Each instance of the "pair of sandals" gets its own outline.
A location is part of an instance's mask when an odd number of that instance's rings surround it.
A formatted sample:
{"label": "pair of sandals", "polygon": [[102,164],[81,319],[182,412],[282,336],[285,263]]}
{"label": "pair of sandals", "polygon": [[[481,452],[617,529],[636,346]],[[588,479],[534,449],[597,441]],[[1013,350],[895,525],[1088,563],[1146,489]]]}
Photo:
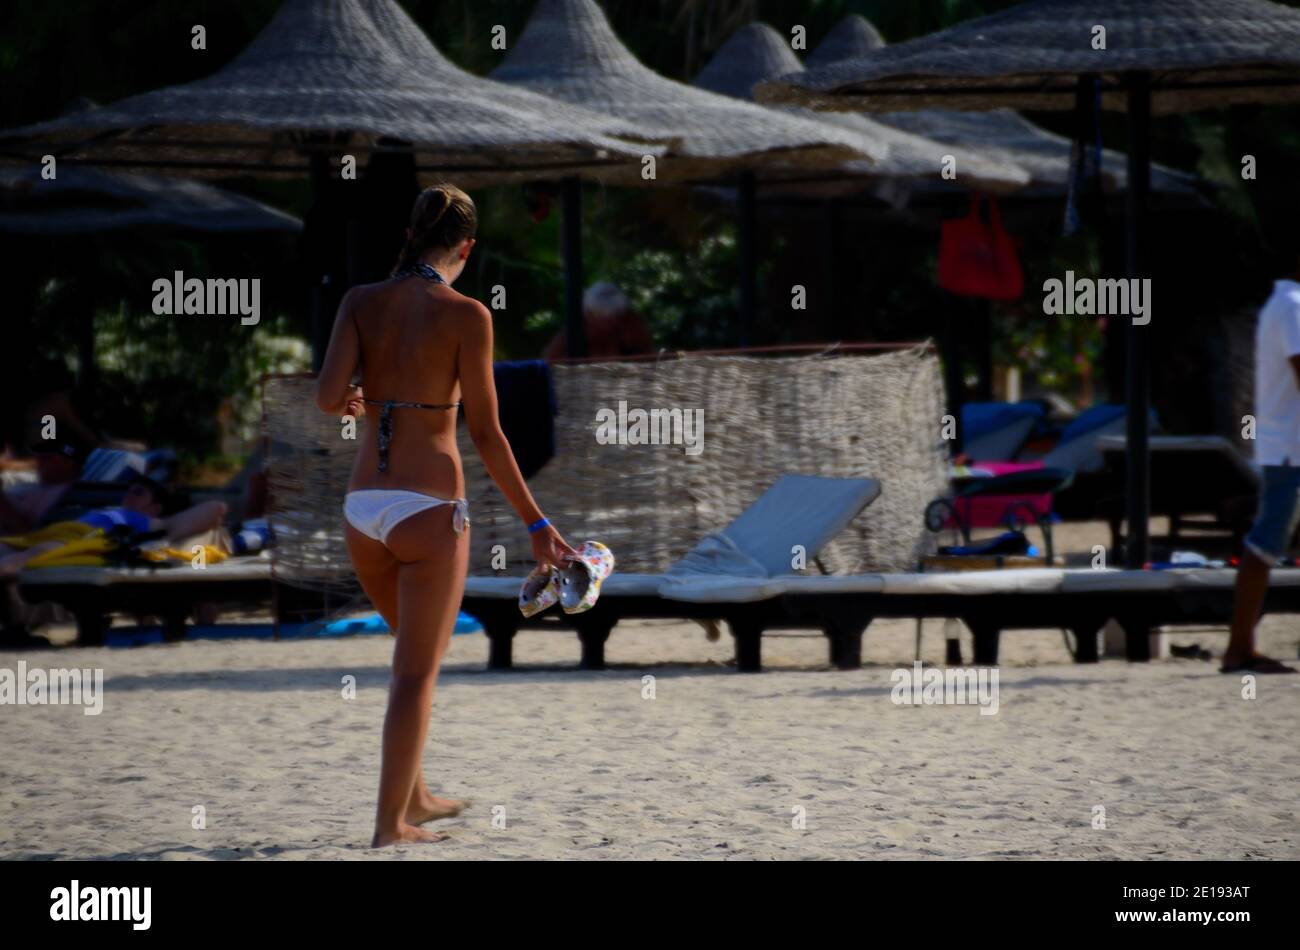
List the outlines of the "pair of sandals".
{"label": "pair of sandals", "polygon": [[573,614],[585,612],[595,605],[603,581],[614,572],[615,559],[609,548],[597,541],[585,541],[577,550],[579,556],[558,569],[554,566],[536,567],[525,580],[519,593],[519,608],[524,617],[531,617],[547,609],[558,602],[566,613]]}

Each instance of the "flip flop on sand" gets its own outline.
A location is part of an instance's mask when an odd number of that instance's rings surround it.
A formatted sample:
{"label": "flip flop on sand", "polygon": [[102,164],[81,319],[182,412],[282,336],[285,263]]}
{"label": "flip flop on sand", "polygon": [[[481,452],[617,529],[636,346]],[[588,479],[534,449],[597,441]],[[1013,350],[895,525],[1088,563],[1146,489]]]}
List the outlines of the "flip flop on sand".
{"label": "flip flop on sand", "polygon": [[1254,656],[1230,666],[1225,665],[1220,668],[1220,672],[1225,674],[1240,673],[1273,674],[1296,674],[1297,670],[1269,657],[1263,656]]}

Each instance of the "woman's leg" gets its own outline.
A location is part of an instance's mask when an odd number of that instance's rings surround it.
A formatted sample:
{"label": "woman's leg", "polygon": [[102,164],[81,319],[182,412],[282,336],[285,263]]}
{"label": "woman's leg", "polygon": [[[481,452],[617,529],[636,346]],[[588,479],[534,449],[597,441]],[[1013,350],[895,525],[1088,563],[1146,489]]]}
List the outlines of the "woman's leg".
{"label": "woman's leg", "polygon": [[[373,552],[373,569],[357,570],[358,580],[371,603],[384,619],[393,635],[397,633],[399,626],[398,599],[398,569],[401,565],[384,546],[374,541],[347,525],[346,529],[350,551],[355,546],[363,550],[368,545],[378,549]],[[410,825],[419,825],[431,821],[458,815],[466,807],[466,802],[435,796],[427,788],[421,766],[407,807],[406,820]]]}
{"label": "woman's leg", "polygon": [[[383,544],[359,532],[349,524],[345,524],[345,540],[353,566],[361,586],[374,606],[381,612],[393,633],[397,632],[397,591],[398,575],[401,565]],[[398,840],[441,840],[446,836],[434,836],[421,833],[389,838],[385,843]],[[387,765],[389,757],[386,743],[383,754],[383,764]],[[381,843],[377,832],[373,844]],[[393,699],[390,693],[390,717]]]}
{"label": "woman's leg", "polygon": [[442,837],[418,830],[406,820],[407,809],[417,786],[421,755],[428,729],[433,690],[442,656],[446,651],[462,597],[467,558],[467,538],[451,529],[451,508],[444,505],[405,519],[388,534],[387,549],[399,564],[397,575],[397,633],[388,711],[384,727],[383,754],[375,845],[401,840],[438,840]]}

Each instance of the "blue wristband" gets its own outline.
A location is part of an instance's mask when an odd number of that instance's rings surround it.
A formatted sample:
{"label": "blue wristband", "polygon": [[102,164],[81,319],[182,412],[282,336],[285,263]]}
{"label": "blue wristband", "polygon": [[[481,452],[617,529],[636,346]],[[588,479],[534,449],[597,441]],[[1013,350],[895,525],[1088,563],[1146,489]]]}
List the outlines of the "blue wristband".
{"label": "blue wristband", "polygon": [[547,518],[544,517],[539,520],[527,526],[530,534],[534,534],[543,529],[551,525]]}

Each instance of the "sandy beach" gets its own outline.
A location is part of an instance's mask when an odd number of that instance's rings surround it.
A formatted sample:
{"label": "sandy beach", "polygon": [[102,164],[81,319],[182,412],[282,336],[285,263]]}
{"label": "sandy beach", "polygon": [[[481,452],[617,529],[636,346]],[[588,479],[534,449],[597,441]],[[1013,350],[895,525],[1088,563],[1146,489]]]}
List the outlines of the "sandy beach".
{"label": "sandy beach", "polygon": [[[894,620],[869,629],[861,671],[832,671],[821,635],[794,632],[764,638],[766,673],[740,676],[730,669],[731,637],[712,642],[690,623],[628,622],[615,629],[606,672],[577,671],[577,637],[559,630],[520,634],[514,672],[488,673],[482,634],[455,636],[437,696],[425,768],[433,789],[474,800],[467,814],[443,824],[450,841],[376,852],[369,849],[391,641],[386,635],[310,642],[224,641],[122,649],[79,649],[5,654],[0,666],[102,667],[105,681],[104,712],[91,717],[75,706],[5,706],[0,711],[0,858],[314,859],[583,858],[646,859],[961,858],[1300,859],[1300,747],[1300,678],[1260,678],[1257,698],[1242,699],[1240,681],[1197,659],[1073,666],[1058,631],[1004,633],[998,712],[985,716],[974,706],[902,706],[891,701],[891,673],[912,663],[914,623]],[[1260,646],[1278,656],[1296,657],[1300,621],[1280,616],[1263,623]],[[925,660],[942,662],[943,625],[931,621],[924,638]],[[1221,632],[1177,636],[1221,650]],[[356,677],[356,698],[342,696],[347,676]],[[195,806],[202,806],[206,828],[194,829]]]}

